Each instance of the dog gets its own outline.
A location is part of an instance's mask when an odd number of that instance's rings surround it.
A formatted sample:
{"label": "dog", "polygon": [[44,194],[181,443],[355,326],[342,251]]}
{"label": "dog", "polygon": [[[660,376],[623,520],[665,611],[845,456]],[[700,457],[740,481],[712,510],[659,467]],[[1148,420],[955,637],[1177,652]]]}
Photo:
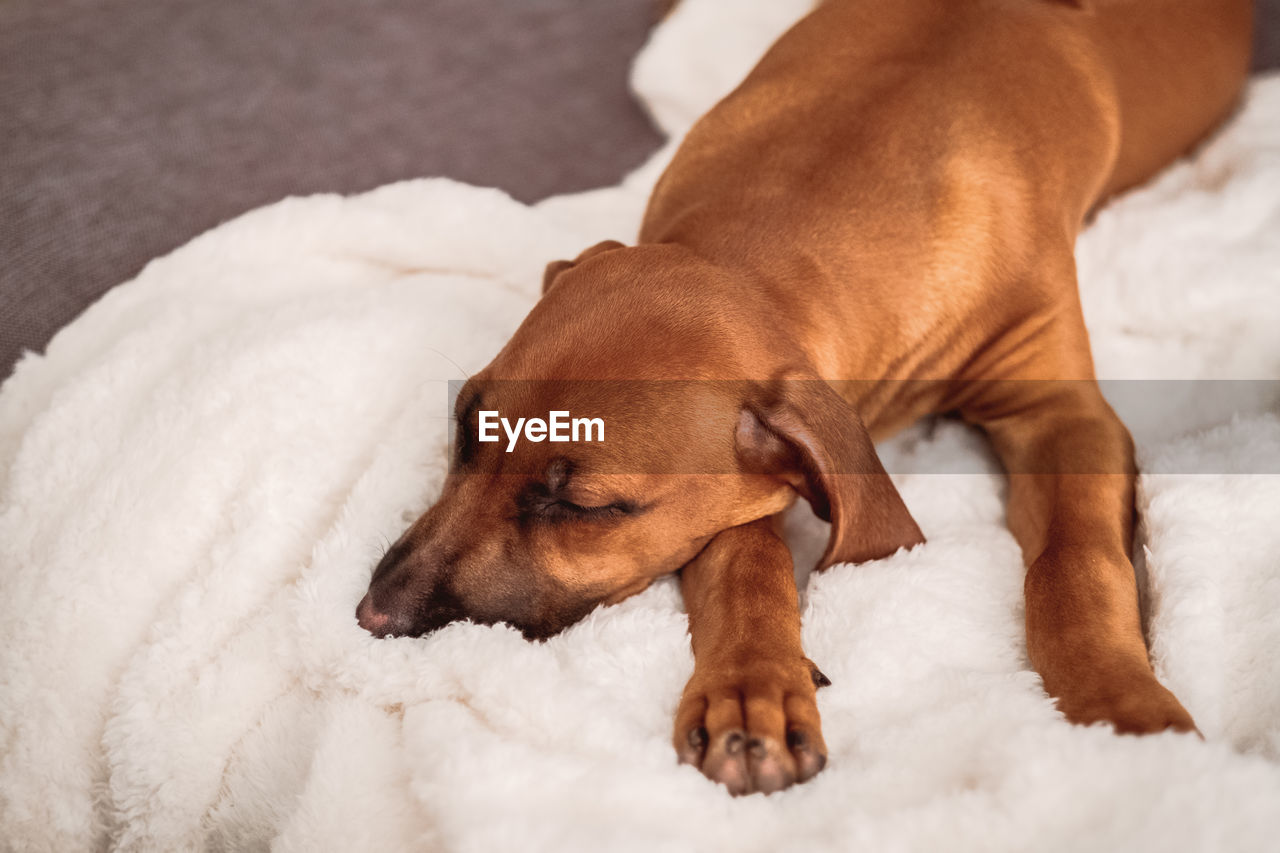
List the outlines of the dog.
{"label": "dog", "polygon": [[[608,241],[546,268],[542,297],[495,360],[460,389],[452,464],[438,501],[388,549],[355,615],[376,636],[421,635],[457,619],[512,624],[531,638],[545,637],[678,571],[696,664],[678,707],[674,730],[676,756],[735,794],[776,791],[814,776],[827,762],[815,692],[827,680],[804,654],[791,554],[778,533],[778,516],[799,496],[832,527],[820,568],[877,559],[925,540],[877,456],[872,442],[930,414],[955,413],[986,431],[1009,477],[1008,523],[1024,555],[1027,650],[1048,694],[1071,723],[1110,723],[1118,733],[1197,732],[1191,716],[1154,675],[1143,636],[1132,562],[1135,463],[1131,438],[1097,388],[1072,258],[1075,237],[1097,204],[1146,179],[1206,137],[1233,110],[1247,73],[1252,21],[1249,0],[826,0],[782,37],[741,84],[693,127],[651,195],[636,246]],[[480,417],[554,412],[590,413],[608,427],[602,442],[481,442]]]}

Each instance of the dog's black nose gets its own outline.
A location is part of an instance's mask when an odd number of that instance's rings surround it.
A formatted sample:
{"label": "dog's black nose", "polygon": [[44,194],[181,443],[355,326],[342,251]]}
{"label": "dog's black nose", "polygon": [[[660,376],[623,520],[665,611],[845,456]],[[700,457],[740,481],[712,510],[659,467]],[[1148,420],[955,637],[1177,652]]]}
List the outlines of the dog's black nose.
{"label": "dog's black nose", "polygon": [[403,554],[389,555],[377,566],[368,591],[356,609],[356,617],[360,626],[378,638],[398,636],[422,636],[469,615],[440,572],[437,566],[412,556],[405,558]]}
{"label": "dog's black nose", "polygon": [[401,625],[393,612],[379,610],[374,604],[372,592],[368,592],[361,600],[356,611],[356,617],[359,625],[376,637],[396,636],[408,633],[406,625]]}
{"label": "dog's black nose", "polygon": [[423,634],[420,615],[414,604],[416,597],[414,587],[423,582],[414,570],[413,562],[406,559],[411,552],[399,542],[385,553],[374,570],[368,590],[356,609],[357,623],[377,638]]}
{"label": "dog's black nose", "polygon": [[356,610],[356,617],[360,626],[378,638],[405,636],[421,636],[439,629],[450,623],[467,617],[454,598],[446,592],[435,596],[422,608],[397,608],[393,605],[390,609],[383,609],[375,605],[372,590],[363,597]]}
{"label": "dog's black nose", "polygon": [[383,607],[376,603],[372,588],[360,602],[356,611],[357,620],[360,626],[378,638],[405,636],[420,636],[430,632],[457,618],[457,615],[437,613],[434,609],[424,612],[416,608],[399,606],[402,602],[394,597],[389,606]]}

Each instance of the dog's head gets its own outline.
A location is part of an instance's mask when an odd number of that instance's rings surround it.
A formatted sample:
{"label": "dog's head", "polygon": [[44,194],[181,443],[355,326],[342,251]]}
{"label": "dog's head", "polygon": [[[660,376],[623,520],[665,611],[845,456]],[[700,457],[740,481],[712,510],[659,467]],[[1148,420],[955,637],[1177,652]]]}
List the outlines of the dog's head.
{"label": "dog's head", "polygon": [[[456,398],[454,455],[441,497],[385,554],[356,613],[362,626],[379,636],[424,634],[457,619],[510,623],[530,637],[550,636],[598,606],[623,599],[686,564],[721,530],[779,512],[799,493],[833,528],[823,564],[871,559],[923,540],[882,466],[856,413],[828,384],[806,374],[778,373],[765,381],[739,378],[761,368],[740,352],[754,347],[721,300],[689,287],[691,275],[704,285],[716,274],[685,259],[673,266],[639,248],[622,251],[615,243],[584,252],[576,264],[550,265],[545,296],[492,364],[466,384]],[[553,411],[600,421],[603,437],[582,423],[578,441],[554,442],[540,430],[513,439],[508,429],[522,418],[548,419]],[[663,279],[656,287],[650,279],[641,303],[627,285],[640,275]]]}

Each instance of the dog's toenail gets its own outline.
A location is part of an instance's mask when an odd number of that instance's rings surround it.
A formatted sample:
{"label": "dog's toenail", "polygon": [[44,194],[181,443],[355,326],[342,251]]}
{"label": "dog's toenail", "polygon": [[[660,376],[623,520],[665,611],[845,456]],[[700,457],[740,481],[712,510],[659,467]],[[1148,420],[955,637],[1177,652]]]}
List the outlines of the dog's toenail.
{"label": "dog's toenail", "polygon": [[794,750],[807,748],[807,739],[803,732],[797,729],[788,730],[787,737],[787,743],[789,748]]}
{"label": "dog's toenail", "polygon": [[725,744],[725,749],[727,753],[731,755],[739,753],[742,749],[744,744],[745,738],[740,732],[734,732],[727,736]]}
{"label": "dog's toenail", "polygon": [[829,686],[832,684],[831,680],[823,673],[814,666],[811,671],[812,678],[815,686],[819,688]]}
{"label": "dog's toenail", "polygon": [[698,727],[691,730],[688,735],[688,741],[691,747],[698,749],[702,749],[706,744],[708,737],[707,730],[703,727]]}
{"label": "dog's toenail", "polygon": [[751,755],[757,759],[765,757],[767,750],[764,741],[757,737],[751,737],[747,743],[747,748]]}

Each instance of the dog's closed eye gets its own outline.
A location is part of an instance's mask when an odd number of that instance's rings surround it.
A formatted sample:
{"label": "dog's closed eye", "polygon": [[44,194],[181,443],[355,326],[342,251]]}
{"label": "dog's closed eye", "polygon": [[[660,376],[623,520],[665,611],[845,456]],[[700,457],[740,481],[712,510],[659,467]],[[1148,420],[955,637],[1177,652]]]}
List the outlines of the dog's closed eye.
{"label": "dog's closed eye", "polygon": [[575,466],[570,460],[561,458],[552,462],[547,468],[545,481],[530,482],[516,500],[517,518],[523,522],[609,521],[637,514],[648,508],[626,498],[599,494],[592,489],[575,488],[570,485]]}
{"label": "dog's closed eye", "polygon": [[521,520],[553,522],[578,520],[587,521],[600,521],[614,519],[635,514],[637,510],[636,503],[625,500],[619,500],[600,505],[584,505],[549,495],[539,497],[533,496],[521,502]]}
{"label": "dog's closed eye", "polygon": [[558,464],[552,466],[547,482],[533,482],[526,487],[517,499],[516,504],[519,520],[524,521],[558,522],[565,521],[603,521],[636,514],[640,508],[634,501],[622,498],[603,498],[596,496],[584,497],[573,493],[568,487],[569,465]]}
{"label": "dog's closed eye", "polygon": [[565,500],[559,500],[547,508],[546,512],[563,512],[576,517],[595,518],[634,514],[636,507],[633,502],[622,500],[599,506],[585,506]]}

